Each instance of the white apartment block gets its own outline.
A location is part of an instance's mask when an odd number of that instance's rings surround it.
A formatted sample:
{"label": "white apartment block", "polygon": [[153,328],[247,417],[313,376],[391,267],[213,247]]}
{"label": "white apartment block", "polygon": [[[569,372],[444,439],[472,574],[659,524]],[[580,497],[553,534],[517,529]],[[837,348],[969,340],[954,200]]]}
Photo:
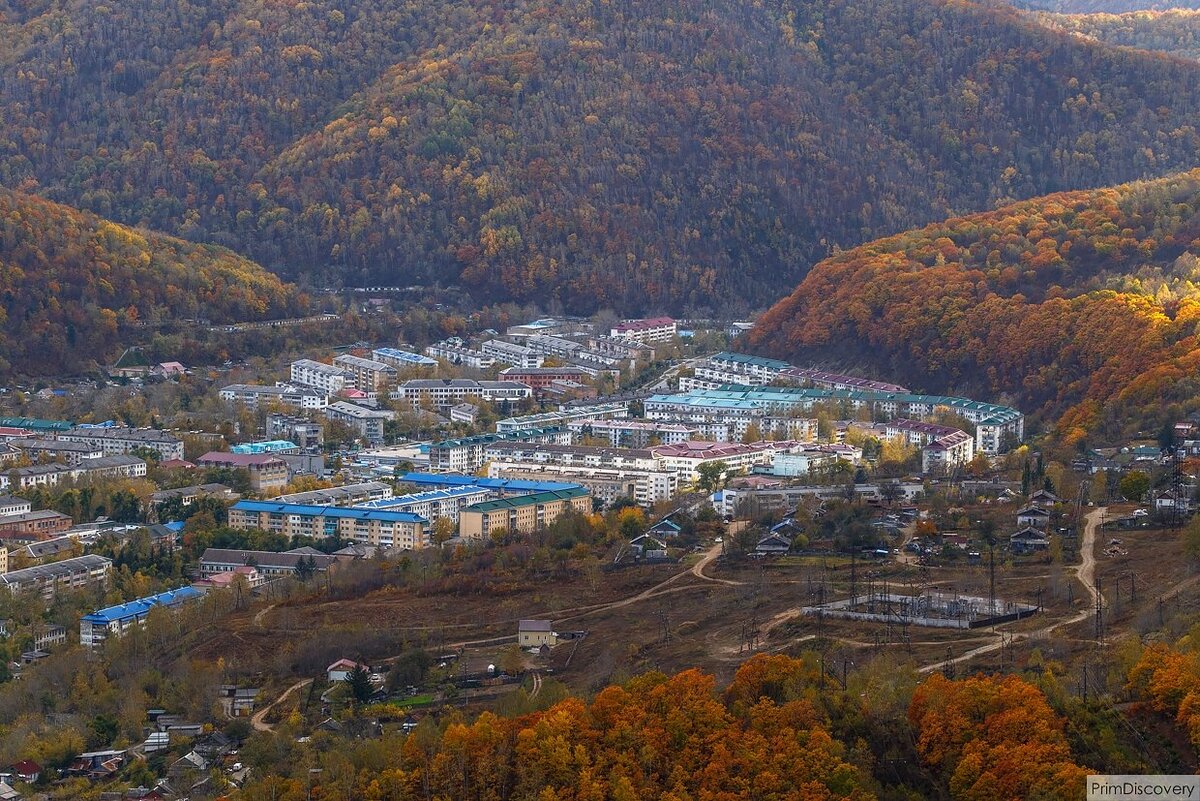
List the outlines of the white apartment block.
{"label": "white apartment block", "polygon": [[309,387],[319,390],[329,395],[335,394],[352,385],[352,376],[346,371],[340,367],[308,359],[301,359],[291,363],[290,378],[291,383]]}
{"label": "white apartment block", "polygon": [[241,384],[233,384],[222,388],[219,392],[219,397],[224,401],[242,404],[254,411],[262,403],[275,403],[285,406],[307,410],[322,410],[328,405],[328,395],[306,387],[299,387],[283,384],[273,386]]}
{"label": "white apartment block", "polygon": [[610,336],[616,338],[624,338],[646,343],[663,342],[669,342],[677,335],[677,326],[676,321],[668,317],[650,318],[624,321],[611,329]]}
{"label": "white apartment block", "polygon": [[413,352],[390,347],[381,347],[372,351],[373,360],[393,366],[398,370],[421,370],[426,372],[435,371],[439,364],[435,359]]}
{"label": "white apartment block", "polygon": [[651,451],[621,448],[504,441],[497,441],[486,446],[484,450],[484,461],[500,460],[517,461],[545,464],[554,464],[584,466],[598,468],[652,470],[660,468],[660,462]]}
{"label": "white apartment block", "polygon": [[355,388],[368,393],[379,392],[396,382],[398,373],[396,368],[390,364],[360,357],[349,354],[343,354],[334,358],[332,365],[347,372],[352,378],[352,384]]}
{"label": "white apartment block", "polygon": [[387,410],[371,409],[342,401],[330,404],[325,411],[326,418],[332,421],[344,423],[354,429],[364,438],[372,443],[382,442],[384,438],[384,422],[395,419],[395,413]]}
{"label": "white apartment block", "polygon": [[569,445],[572,436],[565,428],[536,429],[502,434],[489,433],[457,439],[441,441],[430,446],[429,452],[430,468],[435,472],[473,473],[481,468],[485,461],[484,457],[487,446],[502,440]]}
{"label": "white apartment block", "polygon": [[775,453],[781,451],[794,451],[804,446],[801,442],[761,442],[750,444],[702,442],[689,442],[680,444],[654,447],[651,451],[665,469],[676,472],[682,482],[696,482],[700,479],[699,467],[710,463],[723,462],[727,469],[726,475],[751,471],[754,466],[772,464]]}
{"label": "white apartment block", "polygon": [[442,516],[458,524],[461,508],[492,499],[493,493],[492,489],[473,486],[465,486],[433,490],[376,501],[356,504],[355,508],[372,509],[415,514],[430,522]]}
{"label": "white apartment block", "polygon": [[649,507],[659,502],[671,499],[678,492],[679,480],[677,473],[663,470],[613,469],[591,467],[583,465],[549,464],[533,461],[506,460],[489,461],[488,474],[490,478],[537,481],[558,481],[578,484],[589,490],[593,497],[608,505],[620,498],[631,497],[641,506]]}
{"label": "white apartment block", "polygon": [[[643,420],[617,419],[601,419],[594,416],[589,416],[582,419],[571,420],[566,423],[576,445],[587,436],[605,440],[613,447],[645,448],[653,445],[682,443],[690,440],[707,439],[696,424],[671,423]],[[590,411],[590,407],[585,407],[584,411]]]}
{"label": "white apartment block", "polygon": [[525,338],[525,345],[531,350],[544,355],[564,359],[572,357],[586,349],[581,342],[550,335],[536,334]]}
{"label": "white apartment block", "polygon": [[484,355],[491,357],[497,361],[521,368],[534,368],[541,367],[544,362],[544,356],[531,348],[497,339],[492,339],[483,343],[481,350]]}
{"label": "white apartment block", "polygon": [[559,411],[534,414],[508,418],[498,421],[496,425],[496,433],[507,433],[524,430],[544,428],[552,426],[560,426],[580,419],[616,419],[629,417],[628,402],[610,402],[572,408],[566,407]]}
{"label": "white apartment block", "polygon": [[61,441],[87,444],[103,451],[104,456],[115,456],[128,454],[132,451],[145,448],[156,452],[162,460],[183,459],[184,450],[182,441],[173,435],[156,429],[119,427],[101,428],[78,427],[57,434],[56,438]]}
{"label": "white apartment block", "polygon": [[427,403],[439,409],[476,399],[497,404],[514,404],[533,396],[533,389],[527,385],[513,381],[478,381],[470,379],[413,379],[402,383],[389,394],[392,400],[408,401],[415,411]]}
{"label": "white apartment block", "polygon": [[431,358],[443,360],[452,364],[480,370],[489,369],[495,366],[496,362],[494,358],[479,351],[446,342],[440,342],[428,346],[425,350],[425,354]]}

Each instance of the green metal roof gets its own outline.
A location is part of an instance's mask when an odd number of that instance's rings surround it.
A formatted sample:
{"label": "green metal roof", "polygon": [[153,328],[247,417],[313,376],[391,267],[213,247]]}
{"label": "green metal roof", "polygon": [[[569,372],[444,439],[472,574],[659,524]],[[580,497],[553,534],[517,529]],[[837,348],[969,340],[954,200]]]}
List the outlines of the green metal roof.
{"label": "green metal roof", "polygon": [[535,493],[527,495],[484,502],[465,507],[461,511],[479,512],[484,513],[545,503],[560,500],[567,500],[588,496],[588,491],[580,486],[574,488]]}

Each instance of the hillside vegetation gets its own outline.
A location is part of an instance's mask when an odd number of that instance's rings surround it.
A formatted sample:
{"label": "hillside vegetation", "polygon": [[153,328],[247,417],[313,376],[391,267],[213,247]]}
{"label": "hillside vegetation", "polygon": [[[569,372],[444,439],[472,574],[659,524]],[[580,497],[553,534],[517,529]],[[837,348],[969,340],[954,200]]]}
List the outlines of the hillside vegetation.
{"label": "hillside vegetation", "polygon": [[1200,10],[1176,9],[1168,11],[1140,11],[1121,14],[1069,14],[1037,13],[1033,16],[1038,22],[1052,28],[1108,44],[1162,52],[1194,60],[1200,60]]}
{"label": "hillside vegetation", "polygon": [[797,359],[847,357],[866,360],[907,384],[1012,398],[1024,410],[1061,418],[1058,433],[1071,442],[1095,431],[1109,437],[1159,425],[1197,408],[1200,374],[1200,170],[1174,177],[1093,191],[1056,194],[986,213],[947,221],[864,245],[819,263],[789,298],[772,307],[748,337],[752,348]]}
{"label": "hillside vegetation", "polygon": [[1013,6],[1065,14],[1121,14],[1147,10],[1200,9],[1200,0],[1013,0]]}
{"label": "hillside vegetation", "polygon": [[135,331],[165,320],[208,318],[218,323],[281,317],[304,308],[304,300],[295,290],[253,263],[225,249],[142,232],[38,198],[0,189],[0,331],[5,345],[0,353],[0,373],[47,375],[71,372],[110,362]]}
{"label": "hillside vegetation", "polygon": [[266,3],[261,0],[102,4],[73,0],[0,1],[0,182],[134,224],[232,247],[281,274],[337,283],[461,282],[480,298],[561,301],[570,310],[720,309],[729,314],[773,298],[831,250],[957,213],[1057,190],[1104,185],[1190,167],[1200,147],[1200,66],[1097,45],[1038,26],[1008,7],[936,0],[771,0],[760,3],[547,0],[501,5],[473,0]]}

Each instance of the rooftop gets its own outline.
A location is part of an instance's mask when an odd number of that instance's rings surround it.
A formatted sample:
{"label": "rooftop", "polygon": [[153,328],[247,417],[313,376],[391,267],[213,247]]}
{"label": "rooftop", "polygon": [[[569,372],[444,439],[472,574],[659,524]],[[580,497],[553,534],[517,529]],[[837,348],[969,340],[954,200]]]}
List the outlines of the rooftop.
{"label": "rooftop", "polygon": [[344,375],[345,371],[337,366],[310,359],[300,359],[292,362],[292,368],[300,368],[327,375]]}
{"label": "rooftop", "polygon": [[44,565],[40,565],[0,574],[0,585],[13,586],[18,586],[27,581],[54,579],[66,575],[105,568],[111,565],[110,559],[94,554],[88,554],[83,556],[68,559]]}
{"label": "rooftop", "polygon": [[465,485],[442,489],[432,490],[389,498],[363,502],[355,504],[352,508],[361,509],[386,509],[399,506],[409,506],[422,503],[474,496],[482,492],[489,492],[489,488],[473,485]]}
{"label": "rooftop", "polygon": [[497,479],[455,474],[437,474],[410,472],[400,477],[399,481],[408,483],[449,486],[473,486],[498,491],[527,492],[542,492],[578,488],[578,484],[566,482],[541,482],[505,479]]}
{"label": "rooftop", "polygon": [[527,506],[574,499],[588,496],[588,491],[582,487],[575,486],[571,488],[547,491],[483,502],[466,507],[463,511],[484,513]]}
{"label": "rooftop", "polygon": [[414,514],[403,512],[392,512],[384,510],[274,502],[270,501],[260,501],[240,500],[231,507],[234,510],[256,513],[262,512],[310,517],[325,517],[343,519],[372,520],[381,522],[428,523],[426,519]]}
{"label": "rooftop", "polygon": [[198,458],[197,464],[203,465],[207,464],[226,465],[237,467],[264,466],[270,465],[274,466],[286,464],[281,460],[271,455],[261,454],[249,454],[211,451]]}
{"label": "rooftop", "polygon": [[135,619],[148,614],[149,610],[157,606],[169,607],[204,596],[203,592],[191,586],[182,587],[98,610],[82,617],[80,620],[104,626],[110,623]]}
{"label": "rooftop", "polygon": [[739,353],[729,352],[721,352],[711,357],[709,361],[718,362],[725,362],[740,365],[748,365],[777,370],[782,370],[792,367],[789,363],[779,360]]}
{"label": "rooftop", "polygon": [[391,347],[382,347],[374,349],[373,354],[377,358],[383,358],[406,362],[422,366],[437,366],[437,360],[420,354]]}
{"label": "rooftop", "polygon": [[[395,373],[395,367],[386,363],[349,354],[344,354],[336,357],[334,360],[334,365],[346,365],[355,368]],[[427,357],[420,357],[423,359]]]}

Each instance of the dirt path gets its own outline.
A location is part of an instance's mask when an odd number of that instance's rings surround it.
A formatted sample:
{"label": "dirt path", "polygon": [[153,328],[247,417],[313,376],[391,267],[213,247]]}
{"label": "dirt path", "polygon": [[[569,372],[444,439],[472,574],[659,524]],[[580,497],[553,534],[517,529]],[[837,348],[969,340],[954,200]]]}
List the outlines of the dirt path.
{"label": "dirt path", "polygon": [[273,731],[273,726],[265,722],[265,717],[269,712],[286,698],[294,692],[312,683],[313,679],[309,678],[297,682],[289,687],[277,698],[271,703],[254,714],[251,718],[252,727],[257,731],[262,731],[266,732]]}
{"label": "dirt path", "polygon": [[[1080,547],[1081,559],[1079,564],[1073,567],[1073,571],[1088,593],[1090,604],[1077,613],[1029,633],[1015,633],[1010,640],[1039,639],[1047,638],[1058,628],[1084,621],[1093,615],[1098,592],[1095,585],[1095,546],[1096,532],[1106,511],[1104,506],[1089,513],[1085,518],[1085,527]],[[926,673],[937,671],[952,665],[968,661],[977,656],[1001,649],[1005,644],[1004,639],[997,638],[991,642],[968,651],[958,656],[921,667],[919,672]]]}

